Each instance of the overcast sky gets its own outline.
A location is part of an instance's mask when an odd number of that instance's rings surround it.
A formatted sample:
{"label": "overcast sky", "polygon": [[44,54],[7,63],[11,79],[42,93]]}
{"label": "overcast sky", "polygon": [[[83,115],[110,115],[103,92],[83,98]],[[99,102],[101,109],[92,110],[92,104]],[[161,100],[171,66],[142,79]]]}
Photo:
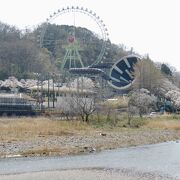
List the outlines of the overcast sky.
{"label": "overcast sky", "polygon": [[180,0],[98,0],[28,0],[0,0],[0,21],[12,25],[14,25],[21,29],[25,29],[27,27],[32,27],[43,22],[55,11],[64,7],[75,5],[84,7],[90,9],[98,15],[104,22],[106,24],[111,42],[118,44],[125,44],[128,48],[133,47],[135,51],[143,55],[145,54],[149,54],[150,58],[155,61],[168,63],[173,66],[178,70],[180,70],[180,59],[179,55],[180,47]]}

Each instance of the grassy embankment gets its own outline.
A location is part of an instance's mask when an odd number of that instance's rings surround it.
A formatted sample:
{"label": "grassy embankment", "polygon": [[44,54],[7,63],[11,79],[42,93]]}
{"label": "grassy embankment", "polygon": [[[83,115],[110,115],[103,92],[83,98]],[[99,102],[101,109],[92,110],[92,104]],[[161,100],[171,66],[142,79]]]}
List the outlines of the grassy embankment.
{"label": "grassy embankment", "polygon": [[[104,112],[101,114],[96,113],[90,117],[90,123],[88,124],[77,120],[67,121],[56,118],[48,117],[38,117],[34,118],[28,117],[18,117],[0,118],[0,138],[1,146],[4,146],[3,152],[0,152],[0,156],[5,156],[8,154],[20,154],[24,156],[35,155],[56,155],[77,154],[81,152],[89,151],[89,147],[93,147],[99,150],[121,147],[125,147],[143,144],[148,144],[180,139],[180,115],[163,115],[151,118],[143,118],[143,119],[136,117],[131,120],[131,127],[128,124],[127,114],[124,112],[120,114],[116,109],[123,107],[126,107],[126,97],[122,100],[106,102],[103,104]],[[30,148],[21,148],[23,143],[31,144]],[[6,152],[6,147],[9,147],[10,145],[12,149],[16,148],[16,151],[10,150]]]}
{"label": "grassy embankment", "polygon": [[[40,118],[22,118],[18,119],[6,118],[2,118],[0,121],[0,142],[3,144],[11,144],[21,142],[35,142],[38,140],[48,142],[48,140],[50,144],[48,146],[46,143],[40,146],[34,147],[24,151],[19,150],[18,154],[25,156],[34,155],[44,155],[57,154],[61,155],[70,154],[77,154],[83,151],[84,147],[79,147],[68,145],[51,145],[51,140],[53,138],[66,138],[65,144],[68,138],[74,138],[72,141],[76,140],[76,137],[82,139],[85,137],[91,138],[93,146],[97,149],[109,149],[119,147],[125,147],[143,144],[147,144],[167,141],[168,140],[173,140],[180,139],[180,116],[161,116],[156,118],[148,119],[137,119],[132,120],[132,127],[127,127],[127,118],[122,118],[115,121],[110,119],[102,118],[101,122],[93,120],[89,125],[80,121],[62,121],[39,117]],[[109,135],[110,133],[111,139],[107,136],[108,137],[100,137],[96,135],[100,132]],[[93,141],[96,137],[98,140],[96,144]],[[87,148],[91,145],[87,145]],[[0,155],[6,155],[5,153]]]}

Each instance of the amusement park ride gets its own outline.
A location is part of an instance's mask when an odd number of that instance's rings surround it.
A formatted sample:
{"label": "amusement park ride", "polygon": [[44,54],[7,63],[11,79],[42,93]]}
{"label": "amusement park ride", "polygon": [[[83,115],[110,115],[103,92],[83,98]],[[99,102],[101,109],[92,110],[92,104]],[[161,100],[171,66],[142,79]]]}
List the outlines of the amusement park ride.
{"label": "amusement park ride", "polygon": [[[82,76],[88,75],[90,76],[94,75],[95,76],[100,76],[107,81],[109,85],[113,88],[117,90],[125,90],[129,88],[132,84],[134,80],[134,78],[132,74],[134,70],[134,66],[140,58],[134,55],[130,55],[122,58],[108,68],[109,73],[105,72],[101,66],[102,63],[105,58],[108,41],[108,34],[107,29],[105,25],[101,19],[92,11],[82,7],[78,7],[71,6],[73,7],[68,7],[60,9],[52,14],[46,21],[45,25],[41,32],[40,39],[40,47],[44,47],[48,40],[49,39],[45,39],[45,35],[47,30],[48,24],[56,22],[58,18],[62,18],[61,16],[65,14],[72,14],[73,24],[72,26],[74,27],[73,31],[67,38],[67,43],[69,43],[65,46],[65,53],[60,69],[61,73],[63,74],[68,71],[71,75]],[[96,58],[93,62],[91,61],[85,62],[81,56],[79,52],[81,51],[81,47],[76,36],[75,28],[76,26],[76,14],[84,15],[91,19],[97,27],[99,32],[99,37],[101,41],[101,48]],[[57,44],[61,41],[55,40],[54,44]]]}
{"label": "amusement park ride", "polygon": [[[107,29],[100,17],[90,10],[86,8],[76,6],[69,7],[63,8],[52,14],[46,21],[43,25],[40,34],[40,48],[46,48],[50,44],[56,46],[56,50],[59,47],[63,47],[65,51],[64,57],[60,57],[56,56],[56,58],[61,60],[60,69],[61,78],[62,77],[67,75],[75,77],[94,77],[100,82],[105,81],[108,86],[116,90],[128,90],[132,84],[134,80],[134,76],[132,75],[134,70],[134,66],[140,58],[134,55],[126,56],[118,60],[115,64],[109,63],[104,63],[106,58],[109,40],[108,35]],[[37,83],[37,89],[35,86],[37,97],[37,101],[22,96],[21,94],[17,95],[5,95],[3,94],[0,98],[0,115],[6,114],[9,115],[35,115],[43,112],[42,99],[42,82],[41,85],[41,95],[40,95],[39,80]],[[47,33],[49,24],[54,24],[63,25],[65,24],[58,24],[57,18],[63,19],[62,16],[66,14],[72,15],[73,22],[70,27],[71,27],[71,32],[64,33],[67,35],[67,43],[64,45],[60,44],[63,42],[61,38],[56,37],[54,41],[50,35],[48,40],[46,34]],[[97,29],[98,29],[96,33],[94,29],[89,31],[87,27],[80,28],[86,32],[79,35],[79,39],[76,33],[76,29],[82,26],[77,24],[77,20],[76,22],[77,13],[80,18],[80,16],[87,16],[91,22],[83,21],[84,26],[84,22],[88,25],[93,22]],[[81,46],[82,42],[87,44],[83,47],[95,47],[94,58],[89,59],[81,54],[83,50]],[[52,89],[53,98],[52,102],[54,107],[55,94],[54,79],[52,88],[49,87],[49,79],[48,82],[48,86],[47,90],[48,96],[48,108],[50,107],[49,104],[50,90]],[[93,33],[96,40],[92,39],[88,39],[87,33]],[[38,101],[39,105],[37,109],[33,104]],[[96,48],[95,42],[98,38],[98,48]],[[100,92],[102,92],[103,83],[101,83],[100,88],[101,88]],[[62,90],[63,93],[67,92],[67,88],[66,90]],[[54,38],[57,34],[53,34]],[[79,41],[83,39],[84,42]],[[59,93],[59,85],[58,87],[58,91]],[[64,98],[59,96],[58,98]],[[64,53],[60,53],[61,55]]]}

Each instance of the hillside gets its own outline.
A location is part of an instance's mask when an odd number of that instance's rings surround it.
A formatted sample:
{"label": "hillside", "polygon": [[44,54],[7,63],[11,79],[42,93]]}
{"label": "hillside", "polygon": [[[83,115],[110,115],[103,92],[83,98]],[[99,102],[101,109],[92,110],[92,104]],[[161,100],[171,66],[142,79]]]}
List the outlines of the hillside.
{"label": "hillside", "polygon": [[[75,37],[79,49],[79,53],[83,62],[85,66],[89,66],[90,65],[97,60],[104,45],[106,44],[105,55],[104,55],[102,60],[100,61],[107,62],[113,62],[120,58],[121,57],[130,53],[126,51],[117,45],[113,44],[108,40],[105,43],[98,35],[87,29],[86,28],[76,27],[65,25],[61,25],[49,24],[46,29],[45,34],[42,39],[42,46],[46,48],[51,52],[53,57],[55,60],[56,64],[61,63],[66,53],[66,48],[68,45],[68,37],[72,35],[72,33]],[[43,25],[41,26],[42,30],[44,30]]]}
{"label": "hillside", "polygon": [[[74,31],[74,27],[65,25],[54,25],[49,24],[46,30],[46,32],[43,38],[43,44],[42,42],[44,48],[40,48],[40,44],[39,40],[40,32],[44,26],[43,24],[33,31],[27,30],[23,32],[15,27],[4,23],[0,22],[0,79],[4,79],[10,76],[14,76],[18,78],[30,78],[34,77],[34,74],[40,73],[45,75],[49,72],[59,72],[61,64],[66,52],[67,40],[68,36],[72,33],[72,28]],[[103,43],[101,39],[94,33],[85,28],[79,27],[75,28],[76,38],[80,47],[79,51],[80,55],[83,60],[85,66],[92,64],[97,58],[100,53]],[[120,46],[113,44],[109,41],[105,43],[107,43],[106,54],[105,59],[103,56],[102,62],[106,62],[111,63],[130,53],[124,49],[124,46]]]}

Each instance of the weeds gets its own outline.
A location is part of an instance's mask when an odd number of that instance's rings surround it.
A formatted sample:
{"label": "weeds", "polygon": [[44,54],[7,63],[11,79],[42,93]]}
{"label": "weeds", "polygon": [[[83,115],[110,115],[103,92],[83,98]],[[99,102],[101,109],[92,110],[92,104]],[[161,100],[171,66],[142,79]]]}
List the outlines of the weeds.
{"label": "weeds", "polygon": [[86,134],[94,132],[101,129],[105,130],[112,129],[110,130],[117,129],[122,130],[122,128],[129,128],[129,130],[132,128],[142,128],[157,129],[161,129],[180,130],[180,116],[176,115],[160,116],[149,119],[150,118],[144,118],[132,117],[130,125],[128,123],[128,118],[126,114],[122,115],[117,115],[119,114],[113,115],[108,116],[106,115],[95,114],[90,117],[90,124],[76,120],[69,121],[59,120],[54,120],[47,118],[39,117],[37,118],[23,117],[19,119],[7,118],[0,118],[0,140],[3,142],[9,142],[34,138],[38,137],[61,136],[71,136],[77,134]]}
{"label": "weeds", "polygon": [[15,119],[6,118],[2,118],[0,121],[0,140],[5,141],[20,140],[34,138],[40,136],[69,136],[79,132],[85,133],[83,132],[91,131],[92,129],[91,127],[84,123],[79,121],[69,121],[55,120],[51,120],[47,118],[40,118],[42,117],[36,118],[27,118],[23,118],[14,120]]}
{"label": "weeds", "polygon": [[112,100],[107,100],[104,102],[100,104],[106,106],[113,108],[111,109],[126,108],[128,107],[128,97],[126,96],[118,96],[116,99],[116,97]]}
{"label": "weeds", "polygon": [[[84,152],[89,152],[91,147],[95,148],[97,151],[108,148],[123,147],[141,144],[162,142],[166,140],[179,139],[179,131],[171,131],[174,130],[180,130],[180,121],[179,116],[170,116],[172,115],[155,117],[150,119],[146,118],[132,117],[130,125],[128,123],[128,118],[127,114],[121,115],[118,114],[109,116],[100,114],[94,115],[90,117],[90,123],[87,123],[76,120],[65,121],[57,118],[56,119],[39,117],[37,118],[26,118],[21,117],[20,119],[6,118],[0,118],[0,141],[5,144],[16,143],[21,142],[39,142],[27,149],[19,149],[18,154],[25,156],[42,156],[57,155],[78,154]],[[51,143],[51,138],[58,139],[60,139],[64,142],[55,144]],[[1,151],[0,155],[4,156],[7,154],[2,152]],[[69,138],[73,143],[68,145],[69,144]],[[82,145],[82,141],[88,144]],[[164,131],[164,129],[168,129],[170,131]],[[61,137],[59,138],[56,136],[63,136],[64,138]],[[89,138],[91,142],[87,142]],[[79,141],[75,142],[77,138]],[[42,139],[42,143],[38,144],[40,143]],[[105,134],[104,136],[101,134]],[[66,141],[68,142],[66,145]]]}
{"label": "weeds", "polygon": [[154,121],[149,121],[145,126],[145,127],[153,129],[165,129],[176,130],[180,130],[180,120],[179,122],[176,120],[168,120],[170,121],[166,120],[162,120],[158,121],[152,120]]}

